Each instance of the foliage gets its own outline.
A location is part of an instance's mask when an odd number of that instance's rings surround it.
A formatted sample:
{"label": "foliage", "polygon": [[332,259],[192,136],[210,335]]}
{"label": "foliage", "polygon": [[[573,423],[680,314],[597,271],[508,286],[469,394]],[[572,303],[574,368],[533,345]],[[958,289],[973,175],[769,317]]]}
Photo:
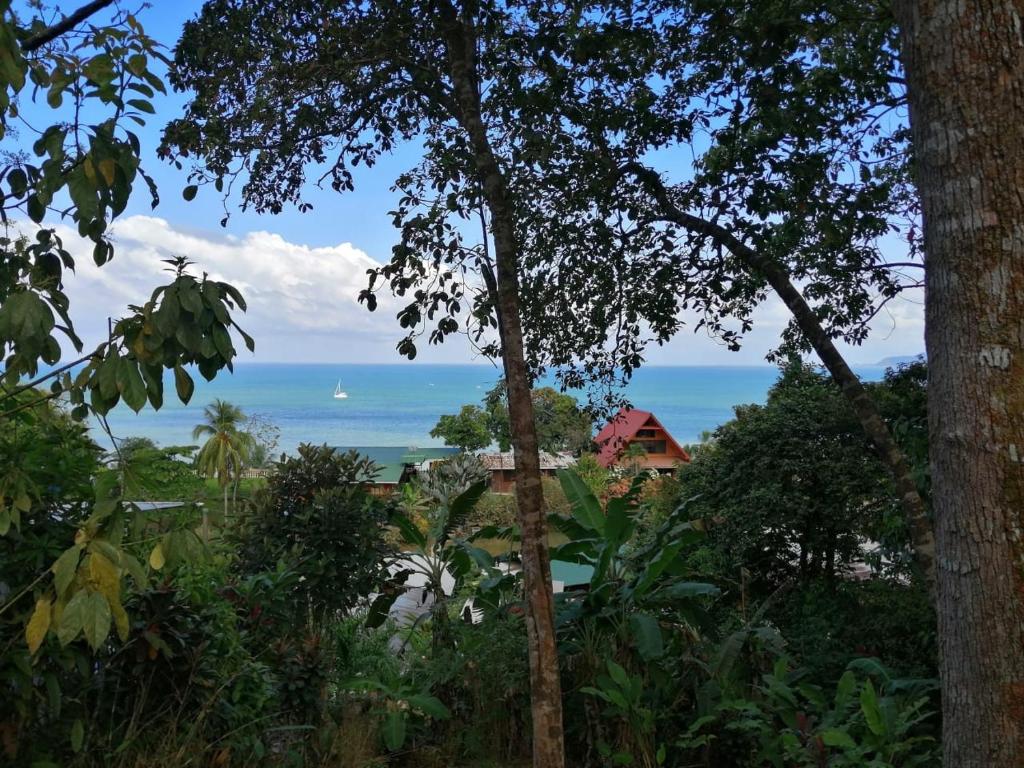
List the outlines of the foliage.
{"label": "foliage", "polygon": [[[790,578],[835,580],[850,564],[865,557],[862,543],[879,535],[888,520],[900,518],[885,469],[864,438],[859,423],[839,391],[824,375],[794,363],[784,369],[777,383],[771,388],[765,405],[737,406],[734,420],[716,429],[712,442],[679,471],[680,499],[696,497],[692,508],[696,514],[722,518],[712,533],[722,576],[736,579],[742,566],[753,575],[752,588],[763,596]],[[905,539],[892,551],[897,558],[908,549]]]}
{"label": "foliage", "polygon": [[256,574],[282,566],[301,577],[291,588],[294,615],[302,622],[308,614],[317,621],[350,608],[372,591],[383,573],[382,526],[388,515],[387,503],[369,494],[366,485],[376,472],[372,462],[353,453],[340,454],[328,446],[299,445],[298,456],[284,458],[241,516],[238,531],[232,535],[237,547],[236,570],[242,574]]}
{"label": "foliage", "polygon": [[196,470],[208,477],[216,477],[224,495],[224,505],[226,514],[228,486],[233,482],[236,489],[243,469],[248,463],[254,440],[250,434],[241,430],[245,417],[240,408],[218,398],[204,408],[204,422],[196,425],[192,433],[193,440],[208,437],[196,457]]}
{"label": "foliage", "polygon": [[785,660],[779,659],[771,672],[765,673],[750,695],[738,698],[715,696],[709,712],[693,722],[681,745],[690,749],[701,748],[705,759],[723,766],[857,766],[884,768],[937,765],[938,748],[924,723],[934,714],[928,709],[936,681],[893,679],[889,671],[871,659],[853,663],[837,682],[834,694],[827,695],[821,687],[805,681],[800,671],[790,669]]}
{"label": "foliage", "polygon": [[[458,535],[486,487],[485,481],[473,478],[479,473],[479,461],[465,455],[433,466],[424,484],[433,501],[425,515],[426,528],[422,531],[398,510],[394,511],[389,522],[398,530],[403,550],[391,558],[397,571],[392,581],[373,602],[367,620],[368,627],[378,626],[384,622],[392,605],[402,592],[405,579],[413,572],[421,575],[432,597],[431,618],[433,649],[435,654],[450,644],[448,599],[481,570],[490,575],[493,565],[491,555]],[[450,591],[445,586],[446,577],[453,579],[454,585]]]}
{"label": "foliage", "polygon": [[410,720],[421,718],[440,720],[449,719],[450,713],[440,700],[411,683],[400,681],[391,684],[375,680],[362,679],[351,682],[350,687],[355,690],[374,691],[379,694],[377,711],[382,717],[381,735],[385,746],[391,752],[400,751],[405,744]]}
{"label": "foliage", "polygon": [[[539,449],[554,453],[563,452],[578,453],[592,448],[593,419],[589,412],[580,408],[578,401],[571,395],[559,392],[551,387],[542,387],[531,390]],[[501,381],[485,395],[483,400],[491,434],[503,452],[511,449],[511,437],[505,383]]]}
{"label": "foliage", "polygon": [[[84,345],[76,334],[63,281],[75,263],[47,219],[51,210],[76,223],[79,235],[93,241],[93,260],[101,266],[114,255],[107,225],[124,210],[139,176],[147,183],[154,206],[159,199],[153,182],[140,167],[141,144],[129,121],[143,126],[154,109],[150,99],[166,89],[150,64],[167,59],[131,13],[116,11],[110,24],[77,24],[65,29],[47,28],[41,8],[29,7],[32,18],[23,19],[6,0],[0,4],[0,33],[7,56],[0,70],[0,137],[20,140],[11,123],[23,112],[24,101],[44,96],[52,115],[42,112],[42,122],[21,120],[18,126],[36,134],[29,153],[27,140],[18,150],[5,152],[0,176],[9,187],[3,202],[4,222],[14,211],[40,227],[32,240],[17,236],[0,238],[4,255],[0,272],[0,349],[5,363],[3,379],[9,389],[38,373],[40,363],[54,367],[61,359],[60,336],[80,353]],[[176,280],[156,290],[142,307],[130,307],[130,314],[112,324],[110,338],[76,362],[88,363],[73,376],[62,365],[35,380],[35,384],[52,378],[50,397],[69,392],[77,418],[85,415],[87,404],[103,415],[121,399],[136,411],[149,401],[157,409],[164,399],[162,369],[174,369],[178,396],[187,403],[193,386],[184,366],[194,363],[208,380],[230,363],[235,354],[228,330],[234,326],[251,350],[253,342],[231,319],[231,309],[246,309],[241,295],[230,284],[186,275],[184,258],[169,261]],[[9,392],[0,401],[9,404]]]}
{"label": "foliage", "polygon": [[445,445],[458,447],[462,450],[471,452],[487,448],[492,442],[493,438],[489,430],[489,421],[488,416],[479,406],[471,405],[464,405],[458,414],[454,415],[447,414],[440,417],[437,423],[430,433],[431,437],[444,439]]}
{"label": "foliage", "polygon": [[266,416],[261,414],[253,414],[246,417],[244,424],[244,431],[249,437],[249,466],[260,468],[269,468],[272,464],[277,451],[280,435],[280,428]]}
{"label": "foliage", "polygon": [[148,438],[130,437],[116,441],[116,450],[106,455],[110,470],[118,474],[126,496],[130,499],[164,501],[195,501],[203,492],[203,481],[195,474],[190,456],[196,451],[196,446],[175,446],[160,448]]}

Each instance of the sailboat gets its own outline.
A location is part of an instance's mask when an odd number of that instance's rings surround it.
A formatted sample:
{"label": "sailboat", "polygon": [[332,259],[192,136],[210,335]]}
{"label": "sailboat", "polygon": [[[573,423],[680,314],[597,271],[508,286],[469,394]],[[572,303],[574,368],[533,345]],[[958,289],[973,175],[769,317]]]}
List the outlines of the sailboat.
{"label": "sailboat", "polygon": [[341,387],[341,382],[339,378],[334,395],[334,399],[346,399],[348,396],[347,392],[343,391]]}

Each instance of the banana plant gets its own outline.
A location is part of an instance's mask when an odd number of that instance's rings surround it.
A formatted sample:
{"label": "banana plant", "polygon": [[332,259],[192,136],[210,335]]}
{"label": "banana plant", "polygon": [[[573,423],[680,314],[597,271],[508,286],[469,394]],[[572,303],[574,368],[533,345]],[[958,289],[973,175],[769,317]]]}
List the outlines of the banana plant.
{"label": "banana plant", "polygon": [[[434,497],[434,504],[426,513],[426,531],[422,530],[399,509],[393,511],[389,522],[398,532],[401,549],[392,556],[392,561],[398,568],[394,576],[372,603],[366,622],[369,627],[380,626],[386,619],[394,602],[405,592],[405,582],[411,574],[419,574],[425,579],[425,588],[433,598],[431,612],[432,642],[435,652],[449,643],[448,609],[451,596],[459,592],[469,578],[481,572],[491,576],[495,571],[492,556],[458,534],[468,516],[486,489],[486,481],[478,481],[458,492],[437,493]],[[446,581],[450,578],[452,583],[446,589]]]}
{"label": "banana plant", "polygon": [[719,590],[712,584],[684,580],[685,566],[678,554],[704,536],[702,521],[682,520],[685,504],[655,531],[649,542],[641,546],[631,546],[636,531],[640,492],[647,477],[636,477],[625,494],[609,499],[604,508],[585,482],[572,470],[561,470],[557,476],[572,507],[569,517],[550,516],[549,521],[570,540],[552,550],[551,559],[593,566],[589,587],[583,594],[570,596],[564,601],[559,623],[566,628],[588,619],[626,637],[645,662],[659,658],[664,652],[663,625],[684,622],[700,626],[707,619],[698,599],[716,595]]}

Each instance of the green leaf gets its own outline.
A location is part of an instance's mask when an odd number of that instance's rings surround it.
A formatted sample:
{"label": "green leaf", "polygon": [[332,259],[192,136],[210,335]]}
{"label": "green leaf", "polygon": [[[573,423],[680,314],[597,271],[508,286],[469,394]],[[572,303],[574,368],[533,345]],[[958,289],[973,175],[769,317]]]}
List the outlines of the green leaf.
{"label": "green leaf", "polygon": [[623,689],[628,690],[630,682],[629,676],[625,669],[612,660],[607,660],[607,667],[611,677],[618,686]]}
{"label": "green leaf", "polygon": [[56,593],[59,599],[65,593],[75,577],[81,553],[80,547],[76,545],[66,549],[50,568],[54,575],[54,584]]}
{"label": "green leaf", "polygon": [[99,650],[108,637],[111,625],[112,617],[110,606],[105,596],[97,591],[89,594],[83,610],[82,630],[87,641],[94,651]]}
{"label": "green leaf", "polygon": [[867,679],[861,691],[860,698],[861,708],[867,724],[870,730],[876,735],[883,735],[886,729],[879,706],[877,696],[873,685],[870,679]]}
{"label": "green leaf", "polygon": [[37,195],[33,194],[28,197],[26,205],[26,209],[30,219],[37,224],[41,223],[45,215],[46,210],[46,206]]}
{"label": "green leaf", "polygon": [[406,736],[406,722],[404,713],[397,711],[390,711],[384,721],[381,731],[385,746],[390,752],[398,751],[403,746]]}
{"label": "green leaf", "polygon": [[437,719],[447,719],[451,716],[448,708],[437,698],[430,695],[419,694],[410,696],[407,699],[408,704],[413,708],[422,712],[432,718]]}
{"label": "green leaf", "polygon": [[566,495],[572,506],[572,517],[586,528],[604,533],[604,516],[599,502],[590,489],[574,471],[568,470],[558,470],[558,478]]}
{"label": "green leaf", "polygon": [[831,747],[838,747],[846,749],[852,749],[856,748],[856,744],[850,735],[845,731],[834,728],[824,730],[819,734],[824,744]]}
{"label": "green leaf", "polygon": [[80,752],[83,746],[84,738],[84,725],[81,719],[76,719],[71,727],[70,736],[71,745],[73,752],[78,753]]}
{"label": "green leaf", "polygon": [[192,201],[196,197],[198,190],[198,185],[187,185],[183,190],[182,194],[183,198],[187,201]]}
{"label": "green leaf", "polygon": [[121,358],[122,362],[118,370],[118,389],[125,403],[137,413],[144,407],[147,401],[147,387],[134,360],[127,358]]}
{"label": "green leaf", "polygon": [[75,594],[64,608],[57,627],[57,634],[59,642],[64,646],[73,641],[82,630],[85,617],[85,607],[88,595],[85,591],[80,591]]}
{"label": "green leaf", "polygon": [[642,658],[649,661],[660,657],[664,651],[662,634],[660,626],[656,618],[646,614],[635,614],[630,617],[630,625],[638,651]]}
{"label": "green leaf", "polygon": [[390,523],[398,529],[404,540],[408,544],[422,548],[426,548],[426,539],[423,533],[417,528],[413,522],[400,512],[396,512],[391,518]]}
{"label": "green leaf", "polygon": [[375,598],[368,611],[365,621],[365,626],[372,629],[382,626],[387,618],[391,607],[397,599],[400,593],[398,590],[395,590],[382,593]]}

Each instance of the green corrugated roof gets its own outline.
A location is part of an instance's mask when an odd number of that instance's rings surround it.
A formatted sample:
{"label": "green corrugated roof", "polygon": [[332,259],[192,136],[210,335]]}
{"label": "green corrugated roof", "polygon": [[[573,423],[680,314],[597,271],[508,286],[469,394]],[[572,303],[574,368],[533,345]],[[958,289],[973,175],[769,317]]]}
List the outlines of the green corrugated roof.
{"label": "green corrugated roof", "polygon": [[334,446],[334,450],[341,452],[354,451],[372,460],[378,466],[378,472],[374,480],[375,484],[396,484],[400,482],[406,466],[412,464],[416,464],[428,459],[445,457],[457,453],[458,449],[450,447],[441,447],[417,449],[412,453],[408,447],[390,446]]}

